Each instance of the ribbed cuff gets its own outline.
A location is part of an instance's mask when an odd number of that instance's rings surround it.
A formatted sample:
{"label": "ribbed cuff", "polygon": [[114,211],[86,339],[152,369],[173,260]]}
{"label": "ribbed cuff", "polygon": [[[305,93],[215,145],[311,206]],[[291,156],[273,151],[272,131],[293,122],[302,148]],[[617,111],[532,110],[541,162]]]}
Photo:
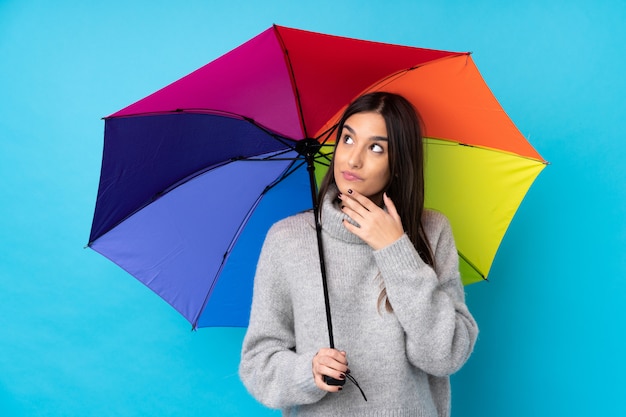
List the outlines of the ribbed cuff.
{"label": "ribbed cuff", "polygon": [[425,265],[425,264],[415,249],[408,236],[405,234],[393,243],[377,251],[373,252],[375,260],[381,271],[392,270],[396,271],[401,270],[417,270]]}
{"label": "ribbed cuff", "polygon": [[312,360],[316,353],[317,352],[307,352],[299,355],[294,365],[293,374],[293,383],[298,392],[301,392],[303,396],[303,403],[313,403],[318,401],[326,395],[325,391],[319,389],[315,383],[312,370]]}

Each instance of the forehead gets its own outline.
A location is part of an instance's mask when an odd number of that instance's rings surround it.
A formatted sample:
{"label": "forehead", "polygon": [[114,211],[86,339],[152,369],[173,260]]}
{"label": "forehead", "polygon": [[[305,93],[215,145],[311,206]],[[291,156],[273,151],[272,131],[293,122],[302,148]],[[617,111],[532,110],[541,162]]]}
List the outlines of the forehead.
{"label": "forehead", "polygon": [[387,133],[386,124],[383,116],[375,112],[359,112],[361,113],[356,113],[347,118],[344,124],[343,128],[357,134],[361,134],[371,136],[387,137]]}

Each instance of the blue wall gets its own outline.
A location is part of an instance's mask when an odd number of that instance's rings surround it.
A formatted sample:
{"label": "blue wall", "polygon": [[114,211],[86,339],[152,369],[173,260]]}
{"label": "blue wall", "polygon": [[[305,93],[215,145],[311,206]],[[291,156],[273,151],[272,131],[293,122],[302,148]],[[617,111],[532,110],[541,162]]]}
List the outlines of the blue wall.
{"label": "blue wall", "polygon": [[156,1],[57,2],[0,0],[0,416],[118,416],[263,415],[263,411],[247,394],[236,376],[242,329],[203,329],[192,334],[186,321],[143,286],[91,250],[86,249],[99,172],[103,127],[100,119],[230,50],[274,23],[332,34],[441,49],[470,51],[489,85],[516,124],[551,165],[543,171],[524,201],[503,242],[488,282],[467,287],[468,302],[481,327],[479,342],[469,364],[453,377],[453,408],[456,416],[551,416],[626,415],[624,372],[626,283],[626,184],[624,126],[626,3],[617,0],[527,1],[390,1],[376,7],[362,1],[266,2]]}

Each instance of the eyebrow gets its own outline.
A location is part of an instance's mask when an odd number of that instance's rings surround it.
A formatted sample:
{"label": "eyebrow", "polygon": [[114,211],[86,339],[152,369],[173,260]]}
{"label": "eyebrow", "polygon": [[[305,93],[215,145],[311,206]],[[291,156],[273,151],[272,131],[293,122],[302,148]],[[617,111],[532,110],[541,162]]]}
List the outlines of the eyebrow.
{"label": "eyebrow", "polygon": [[[373,136],[369,138],[369,140],[376,141],[381,141],[388,142],[388,138],[383,136]],[[346,124],[344,124],[343,128],[348,130],[351,134],[355,134],[356,133],[353,128]]]}

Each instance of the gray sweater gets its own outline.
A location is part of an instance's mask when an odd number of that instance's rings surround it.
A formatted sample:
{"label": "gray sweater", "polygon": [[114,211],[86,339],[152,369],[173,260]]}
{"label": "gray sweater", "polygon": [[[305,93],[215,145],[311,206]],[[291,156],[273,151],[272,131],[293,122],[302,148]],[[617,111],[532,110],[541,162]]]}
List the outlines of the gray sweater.
{"label": "gray sweater", "polygon": [[[346,216],[327,198],[322,213],[323,236],[334,333],[335,347],[346,352],[351,374],[357,379],[368,398],[366,403],[357,388],[348,380],[340,393],[328,393],[316,387],[312,373],[312,358],[319,349],[329,345],[313,213],[308,212],[289,217],[275,224],[268,232],[257,267],[250,322],[244,341],[239,372],[244,385],[257,400],[269,407],[282,409],[284,416],[450,416],[450,388],[449,375],[461,368],[471,354],[479,330],[464,301],[464,294],[458,270],[458,258],[449,222],[441,213],[425,211],[423,219],[426,233],[435,255],[435,271],[423,262],[406,235],[383,249],[375,251],[359,238],[346,230],[341,221]],[[377,303],[383,281],[393,310],[392,314]]]}

